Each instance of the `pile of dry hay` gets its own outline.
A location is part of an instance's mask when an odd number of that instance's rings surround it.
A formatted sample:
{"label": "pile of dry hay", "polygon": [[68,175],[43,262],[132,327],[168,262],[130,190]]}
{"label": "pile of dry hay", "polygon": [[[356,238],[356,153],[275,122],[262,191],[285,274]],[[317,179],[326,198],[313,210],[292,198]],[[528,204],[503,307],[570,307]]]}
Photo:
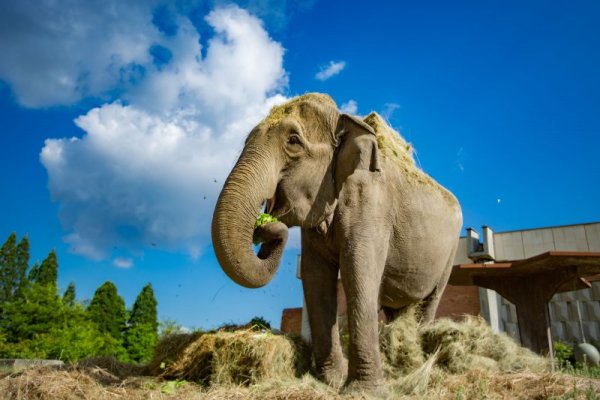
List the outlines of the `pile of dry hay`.
{"label": "pile of dry hay", "polygon": [[414,308],[407,310],[405,314],[388,325],[384,326],[380,335],[382,352],[388,365],[388,374],[395,376],[407,374],[422,366],[427,358],[433,358],[432,364],[449,373],[462,373],[474,370],[486,370],[505,373],[526,371],[533,372],[547,372],[551,366],[547,358],[541,357],[517,344],[505,334],[494,332],[481,317],[466,316],[460,323],[449,319],[439,319],[430,324],[419,326]]}
{"label": "pile of dry hay", "polygon": [[157,345],[154,358],[148,366],[148,372],[152,375],[170,379],[183,379],[207,385],[214,384],[252,385],[268,380],[289,380],[308,372],[310,365],[310,349],[300,339],[288,336],[276,335],[267,331],[242,330],[233,332],[221,331],[209,333],[177,334],[168,336]]}
{"label": "pile of dry hay", "polygon": [[[138,399],[148,398],[211,399],[349,399],[354,397],[340,394],[313,379],[307,372],[310,366],[309,350],[300,340],[265,332],[243,331],[169,335],[157,346],[155,359],[143,368],[123,365],[109,359],[97,359],[66,368],[36,368],[7,376],[0,380],[0,393],[7,399],[110,399],[115,398]],[[548,372],[548,361],[518,346],[507,336],[493,332],[482,319],[468,318],[460,323],[442,319],[421,328],[417,323],[413,311],[409,310],[403,317],[382,328],[381,341],[390,398],[429,398],[452,399],[460,398],[519,399],[564,396],[571,398],[588,398],[595,393],[600,393],[600,382],[593,380]]]}

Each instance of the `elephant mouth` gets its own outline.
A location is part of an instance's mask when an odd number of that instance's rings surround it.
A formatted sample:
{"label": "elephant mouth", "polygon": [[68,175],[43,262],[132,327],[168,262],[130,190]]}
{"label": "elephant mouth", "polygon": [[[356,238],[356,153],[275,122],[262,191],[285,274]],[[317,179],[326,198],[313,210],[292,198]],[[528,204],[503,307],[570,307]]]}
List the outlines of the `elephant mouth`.
{"label": "elephant mouth", "polygon": [[265,200],[264,212],[272,216],[278,218],[282,222],[289,227],[289,226],[293,225],[294,220],[290,219],[293,207],[290,207],[288,203],[285,200],[285,196],[280,192],[280,188],[278,186],[271,198]]}
{"label": "elephant mouth", "polygon": [[265,211],[268,214],[272,214],[273,211],[275,207],[276,195],[276,191],[271,198],[266,200]]}

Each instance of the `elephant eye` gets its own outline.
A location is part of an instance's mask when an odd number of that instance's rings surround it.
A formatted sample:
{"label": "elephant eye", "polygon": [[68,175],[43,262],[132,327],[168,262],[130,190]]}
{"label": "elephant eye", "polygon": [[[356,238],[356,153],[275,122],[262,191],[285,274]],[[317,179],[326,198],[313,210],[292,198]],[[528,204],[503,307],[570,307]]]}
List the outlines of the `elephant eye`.
{"label": "elephant eye", "polygon": [[294,133],[290,135],[288,139],[288,144],[291,145],[302,145],[302,142],[299,135],[295,133]]}

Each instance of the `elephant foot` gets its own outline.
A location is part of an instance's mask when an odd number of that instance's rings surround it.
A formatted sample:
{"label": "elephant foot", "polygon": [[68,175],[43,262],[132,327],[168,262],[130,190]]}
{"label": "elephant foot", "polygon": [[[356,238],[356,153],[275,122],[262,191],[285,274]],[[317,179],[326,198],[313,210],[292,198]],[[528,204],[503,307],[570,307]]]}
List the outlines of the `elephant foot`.
{"label": "elephant foot", "polygon": [[347,378],[347,366],[348,364],[346,359],[342,359],[342,361],[330,366],[322,368],[320,374],[319,378],[325,383],[330,386],[336,389],[340,389],[346,380]]}
{"label": "elephant foot", "polygon": [[385,399],[389,398],[389,390],[383,379],[376,380],[354,380],[346,382],[341,391],[342,394],[377,399]]}

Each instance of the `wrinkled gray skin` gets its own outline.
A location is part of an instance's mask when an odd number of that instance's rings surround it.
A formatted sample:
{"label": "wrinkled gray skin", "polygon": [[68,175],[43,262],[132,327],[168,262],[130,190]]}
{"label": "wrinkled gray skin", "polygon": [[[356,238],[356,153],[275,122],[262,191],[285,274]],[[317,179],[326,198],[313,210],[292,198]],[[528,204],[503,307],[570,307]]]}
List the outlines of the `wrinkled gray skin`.
{"label": "wrinkled gray skin", "polygon": [[[287,227],[300,225],[302,236],[301,266],[303,287],[312,333],[313,349],[319,378],[337,387],[345,381],[347,390],[373,390],[383,385],[378,336],[378,312],[383,308],[388,316],[412,303],[423,302],[423,322],[431,321],[449,276],[462,222],[459,204],[453,196],[415,167],[402,168],[401,162],[379,150],[373,129],[356,117],[341,114],[327,95],[307,94],[273,109],[270,115],[249,133],[242,153],[224,186],[215,209],[212,227],[213,244],[219,262],[228,276],[240,285],[251,288],[263,286],[271,280],[278,267],[287,236]],[[341,349],[337,321],[336,284],[339,271],[348,302],[349,359],[346,364]],[[254,223],[261,207],[269,199],[268,206],[281,222],[266,225],[257,233],[267,241],[256,256],[252,245]]]}

